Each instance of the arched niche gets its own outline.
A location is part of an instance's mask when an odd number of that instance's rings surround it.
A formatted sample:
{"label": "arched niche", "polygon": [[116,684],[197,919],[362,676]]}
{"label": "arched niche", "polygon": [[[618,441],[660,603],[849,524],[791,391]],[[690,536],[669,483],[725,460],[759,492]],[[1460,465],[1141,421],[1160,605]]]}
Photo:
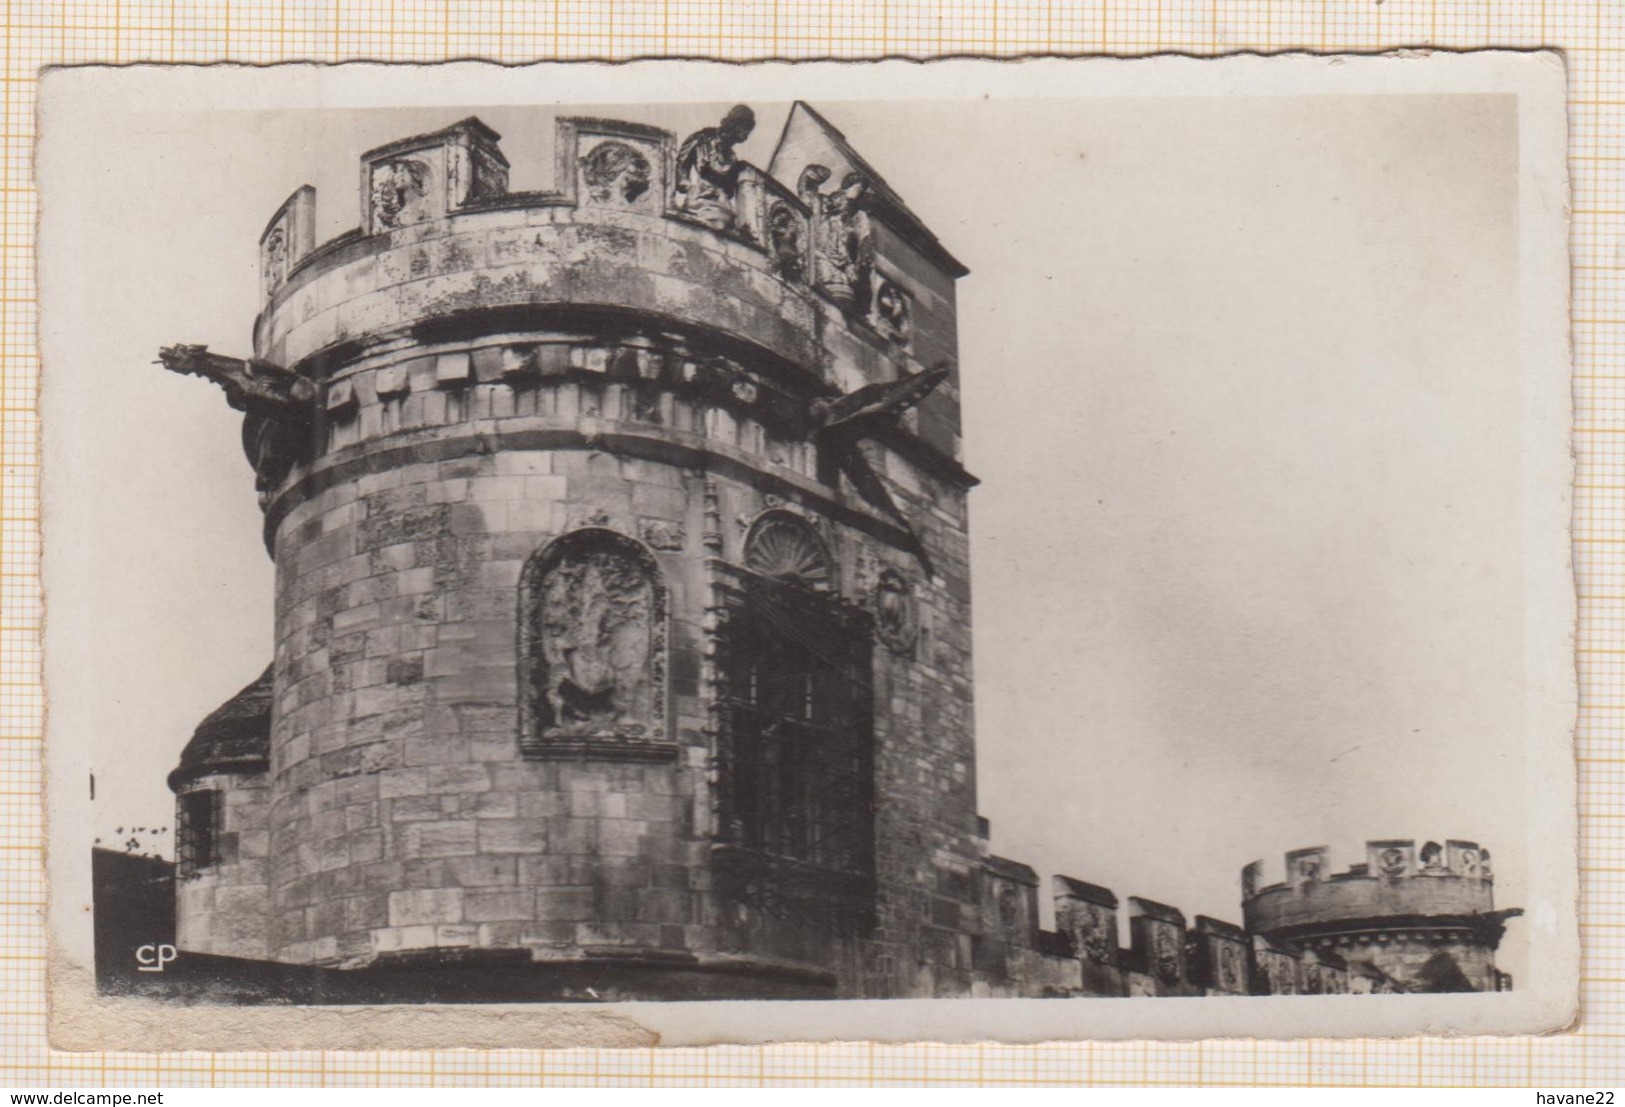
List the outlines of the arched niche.
{"label": "arched niche", "polygon": [[751,572],[778,583],[796,585],[813,591],[832,592],[836,590],[834,562],[827,545],[812,524],[793,512],[776,509],[762,513],[751,525],[744,544],[743,567]]}
{"label": "arched niche", "polygon": [[671,752],[667,721],[667,590],[653,555],[641,543],[606,528],[583,528],[554,539],[530,558],[521,577],[519,624],[521,710],[520,747],[526,756],[586,755],[638,757]]}

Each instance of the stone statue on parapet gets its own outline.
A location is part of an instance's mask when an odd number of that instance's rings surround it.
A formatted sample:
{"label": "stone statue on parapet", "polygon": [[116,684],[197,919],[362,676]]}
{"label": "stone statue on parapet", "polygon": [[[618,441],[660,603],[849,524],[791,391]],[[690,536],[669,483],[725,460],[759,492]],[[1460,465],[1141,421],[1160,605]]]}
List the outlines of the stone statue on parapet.
{"label": "stone statue on parapet", "polygon": [[235,358],[210,352],[206,345],[179,344],[159,350],[159,363],[173,372],[200,376],[222,387],[231,408],[286,426],[300,426],[310,422],[317,386],[308,378],[265,361]]}
{"label": "stone statue on parapet", "polygon": [[739,174],[744,163],[735,157],[735,147],[748,139],[755,126],[755,115],[747,105],[735,105],[717,127],[704,128],[692,134],[682,143],[677,154],[675,195],[677,209],[716,230],[732,230],[737,222],[735,203]]}

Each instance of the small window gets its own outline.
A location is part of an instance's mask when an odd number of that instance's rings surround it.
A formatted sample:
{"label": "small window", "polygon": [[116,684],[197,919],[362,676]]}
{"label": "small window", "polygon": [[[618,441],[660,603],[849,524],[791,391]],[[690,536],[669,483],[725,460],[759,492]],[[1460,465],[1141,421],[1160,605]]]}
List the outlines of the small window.
{"label": "small window", "polygon": [[183,794],[179,801],[177,852],[179,875],[184,879],[195,877],[204,870],[219,863],[219,852],[222,793],[217,790],[200,790]]}

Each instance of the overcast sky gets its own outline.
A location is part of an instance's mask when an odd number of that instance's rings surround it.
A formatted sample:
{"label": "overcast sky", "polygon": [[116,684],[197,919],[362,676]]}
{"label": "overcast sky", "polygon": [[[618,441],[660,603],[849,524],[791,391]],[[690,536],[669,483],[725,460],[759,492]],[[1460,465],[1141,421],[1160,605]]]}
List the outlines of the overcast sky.
{"label": "overcast sky", "polygon": [[[1476,838],[1495,853],[1500,902],[1518,904],[1525,864],[1521,448],[1515,112],[1510,97],[1321,97],[816,103],[973,271],[958,287],[967,464],[984,482],[971,496],[980,800],[1000,855],[1239,923],[1238,870],[1260,856],[1277,879],[1284,849],[1329,844],[1337,868],[1361,859],[1366,838]],[[52,688],[53,741],[86,742],[99,783],[92,835],[174,822],[164,777],[199,720],[262,669],[272,654],[272,575],[238,426],[219,389],[151,365],[159,345],[190,341],[245,355],[258,302],[256,240],[278,203],[303,182],[318,186],[320,240],[357,224],[356,161],[366,148],[478,114],[503,134],[515,190],[550,185],[552,108],[479,106],[368,112],[130,111],[108,104],[52,152],[43,199],[49,257],[78,259],[72,286],[46,284],[46,325],[71,325],[71,353],[45,369],[74,416],[49,426],[57,485],[77,492],[48,503],[48,557],[74,588],[49,595],[52,619],[97,629],[73,643],[74,688]],[[583,108],[688,132],[719,118],[726,106]],[[789,105],[755,102],[759,127],[742,153],[765,166]]]}

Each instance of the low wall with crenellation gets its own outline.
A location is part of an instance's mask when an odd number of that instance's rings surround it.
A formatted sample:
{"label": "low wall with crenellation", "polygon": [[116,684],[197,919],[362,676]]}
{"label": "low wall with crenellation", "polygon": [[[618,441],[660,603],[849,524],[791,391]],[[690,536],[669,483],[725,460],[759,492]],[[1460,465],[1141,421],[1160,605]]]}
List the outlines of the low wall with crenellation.
{"label": "low wall with crenellation", "polygon": [[1113,890],[1068,876],[1052,877],[1056,931],[1043,931],[1037,924],[1038,875],[1028,866],[988,853],[985,860],[977,994],[1039,996],[1144,996],[1349,994],[1507,989],[1511,980],[1493,966],[1505,919],[1520,912],[1494,910],[1488,854],[1474,843],[1451,840],[1442,846],[1398,840],[1368,842],[1368,861],[1336,875],[1329,874],[1324,847],[1286,854],[1287,881],[1260,888],[1261,863],[1244,870],[1243,926],[1203,916],[1190,920],[1176,907],[1134,896],[1122,904]]}

